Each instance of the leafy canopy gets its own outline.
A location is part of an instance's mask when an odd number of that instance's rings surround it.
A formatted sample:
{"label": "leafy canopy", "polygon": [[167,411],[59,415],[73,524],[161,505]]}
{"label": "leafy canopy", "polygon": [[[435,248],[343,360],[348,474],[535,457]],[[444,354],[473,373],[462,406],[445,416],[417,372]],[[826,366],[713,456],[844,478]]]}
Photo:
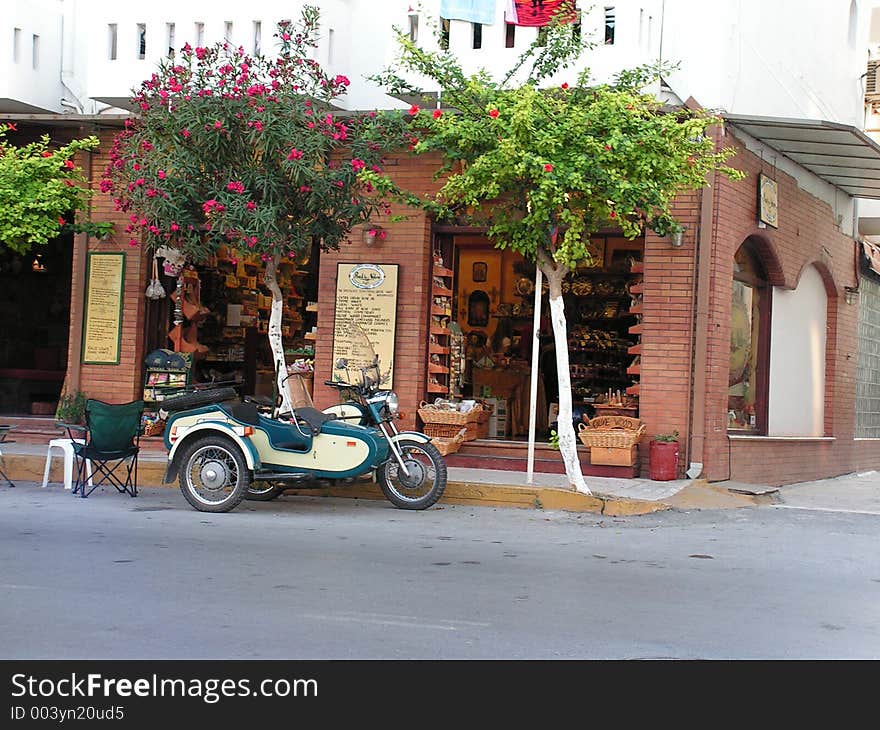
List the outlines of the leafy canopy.
{"label": "leafy canopy", "polygon": [[6,138],[8,133],[17,131],[16,124],[1,124],[0,129],[0,245],[20,254],[27,253],[32,247],[44,245],[59,235],[69,224],[61,217],[84,207],[89,195],[88,182],[72,159],[77,152],[98,146],[98,138],[92,137],[74,141],[57,149],[50,149],[50,140],[47,134],[36,141],[22,146],[11,145]]}
{"label": "leafy canopy", "polygon": [[[436,151],[443,155],[445,181],[436,198],[423,203],[440,217],[460,216],[488,226],[487,234],[500,249],[510,247],[527,257],[570,269],[590,259],[586,244],[589,234],[607,225],[617,226],[632,239],[649,227],[664,236],[680,227],[671,215],[672,200],[681,191],[703,187],[706,174],[715,168],[734,179],[743,174],[723,164],[734,151],[716,148],[705,130],[719,119],[699,111],[664,108],[656,98],[642,90],[661,70],[645,67],[623,72],[611,84],[591,84],[588,69],[580,74],[574,84],[541,90],[539,83],[576,59],[586,46],[561,24],[550,26],[545,39],[529,48],[499,83],[483,72],[468,77],[450,54],[425,51],[398,30],[400,52],[396,67],[375,78],[395,92],[408,88],[398,69],[432,78],[441,88],[441,98],[448,111],[411,109],[424,133],[414,150],[418,154]],[[530,65],[525,82],[515,80]]]}
{"label": "leafy canopy", "polygon": [[344,115],[332,111],[332,101],[345,93],[349,80],[341,74],[331,78],[311,56],[318,32],[318,9],[306,6],[298,23],[278,25],[279,52],[277,58],[252,56],[223,42],[207,49],[184,46],[178,57],[167,58],[132,97],[139,115],[116,138],[101,189],[114,192],[118,208],[130,211],[130,245],[175,246],[197,261],[225,242],[268,259],[309,250],[315,238],[327,249],[337,248],[355,226],[388,206],[382,192],[360,179],[364,170],[381,175],[385,148],[401,134],[402,120],[382,114]]}

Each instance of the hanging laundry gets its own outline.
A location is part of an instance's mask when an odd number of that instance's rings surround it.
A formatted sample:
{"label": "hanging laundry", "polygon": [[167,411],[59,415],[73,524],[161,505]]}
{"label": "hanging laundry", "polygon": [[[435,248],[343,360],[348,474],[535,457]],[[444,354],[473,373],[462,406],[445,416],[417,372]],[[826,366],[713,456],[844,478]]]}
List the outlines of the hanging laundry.
{"label": "hanging laundry", "polygon": [[445,19],[458,20],[487,25],[495,24],[495,18],[496,0],[441,0],[440,7],[440,16]]}
{"label": "hanging laundry", "polygon": [[505,19],[508,24],[537,27],[547,26],[555,16],[560,22],[569,23],[574,22],[577,18],[577,13],[575,0],[508,0],[508,6],[505,12]]}

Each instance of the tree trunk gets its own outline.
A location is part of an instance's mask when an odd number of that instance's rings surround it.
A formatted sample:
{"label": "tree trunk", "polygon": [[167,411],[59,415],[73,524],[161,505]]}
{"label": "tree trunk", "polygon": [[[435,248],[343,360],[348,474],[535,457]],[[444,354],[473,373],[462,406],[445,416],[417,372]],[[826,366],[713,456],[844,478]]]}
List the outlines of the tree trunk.
{"label": "tree trunk", "polygon": [[577,437],[573,428],[572,413],[572,401],[570,377],[567,329],[561,285],[567,270],[558,266],[549,267],[546,263],[541,263],[541,268],[549,283],[549,300],[551,320],[554,337],[558,385],[558,414],[557,431],[559,438],[559,449],[562,456],[570,486],[582,493],[591,494],[582,474],[577,452]]}
{"label": "tree trunk", "polygon": [[286,382],[288,375],[284,353],[281,328],[283,307],[283,299],[281,290],[277,280],[277,272],[280,259],[280,255],[275,255],[272,259],[268,260],[264,277],[264,282],[271,292],[272,300],[268,331],[268,339],[275,369],[276,388],[280,398],[279,413],[293,413],[293,408]]}

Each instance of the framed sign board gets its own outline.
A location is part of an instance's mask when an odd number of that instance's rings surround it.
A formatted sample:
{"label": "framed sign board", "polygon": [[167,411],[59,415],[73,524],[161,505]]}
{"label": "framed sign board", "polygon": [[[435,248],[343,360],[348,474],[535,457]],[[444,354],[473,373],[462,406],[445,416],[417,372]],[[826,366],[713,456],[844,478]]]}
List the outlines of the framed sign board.
{"label": "framed sign board", "polygon": [[125,253],[90,252],[87,256],[86,283],[81,361],[86,364],[104,364],[117,365],[120,361],[121,331],[123,308]]}
{"label": "framed sign board", "polygon": [[332,362],[334,378],[345,380],[346,372],[334,370],[337,359],[344,358],[348,360],[352,376],[359,373],[358,368],[370,364],[373,352],[379,355],[380,372],[388,379],[383,381],[383,388],[391,388],[393,381],[394,351],[398,286],[398,264],[362,264],[338,263]]}
{"label": "framed sign board", "polygon": [[774,228],[778,228],[778,187],[776,181],[761,173],[758,182],[758,217],[760,222],[765,224]]}

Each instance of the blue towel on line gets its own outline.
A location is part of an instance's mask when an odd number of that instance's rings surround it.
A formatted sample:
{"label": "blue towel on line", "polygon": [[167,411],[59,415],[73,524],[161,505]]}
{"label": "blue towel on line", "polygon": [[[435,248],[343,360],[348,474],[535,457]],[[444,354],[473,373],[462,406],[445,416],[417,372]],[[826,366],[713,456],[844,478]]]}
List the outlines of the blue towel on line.
{"label": "blue towel on line", "polygon": [[495,0],[441,0],[440,16],[447,19],[461,20],[479,24],[490,25],[495,22]]}

